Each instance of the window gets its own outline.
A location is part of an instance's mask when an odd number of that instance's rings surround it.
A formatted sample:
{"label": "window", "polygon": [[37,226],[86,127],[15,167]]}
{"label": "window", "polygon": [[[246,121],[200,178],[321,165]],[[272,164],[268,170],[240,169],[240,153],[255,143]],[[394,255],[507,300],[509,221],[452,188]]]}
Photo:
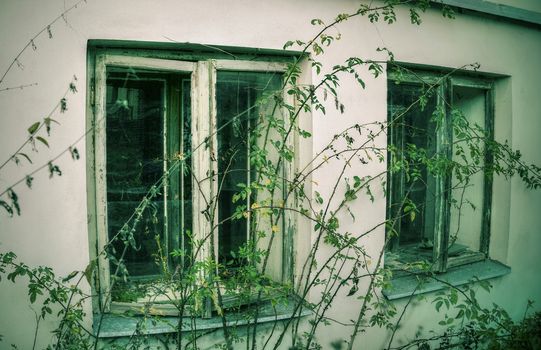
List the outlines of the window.
{"label": "window", "polygon": [[389,171],[387,217],[390,223],[387,232],[389,238],[387,264],[399,269],[409,262],[428,261],[434,271],[444,272],[450,267],[487,259],[490,234],[490,213],[492,182],[490,171],[491,157],[488,146],[493,136],[493,83],[488,79],[459,75],[399,69],[389,72],[388,89],[389,152],[388,163]]}
{"label": "window", "polygon": [[[248,264],[259,266],[259,261],[248,261],[238,252],[251,246],[254,250],[266,248],[270,238],[260,232],[279,230],[285,234],[275,236],[265,273],[269,279],[279,283],[291,282],[291,267],[285,263],[284,254],[292,249],[292,241],[284,225],[293,225],[294,220],[283,212],[279,224],[249,210],[272,200],[276,203],[288,199],[283,197],[285,180],[290,178],[292,164],[283,163],[275,170],[280,175],[273,191],[263,188],[255,193],[242,190],[252,184],[269,182],[268,175],[258,171],[256,152],[267,152],[281,137],[271,129],[265,136],[260,132],[272,122],[287,126],[283,109],[274,107],[276,99],[290,99],[283,91],[283,75],[287,66],[284,58],[280,61],[207,59],[202,55],[188,54],[186,59],[156,57],[156,53],[98,51],[93,62],[90,103],[93,129],[91,167],[93,207],[95,221],[91,223],[99,270],[99,279],[95,286],[100,296],[97,302],[101,311],[138,310],[145,302],[162,303],[176,298],[169,293],[157,297],[146,286],[157,286],[166,274],[170,277],[191,266],[211,260],[219,263],[213,272],[223,277]],[[268,152],[267,162],[279,157]],[[201,284],[211,276],[199,276]],[[162,307],[158,313],[167,314],[167,308]],[[213,305],[209,306],[204,312],[208,315]],[[291,148],[293,141],[286,141]]]}

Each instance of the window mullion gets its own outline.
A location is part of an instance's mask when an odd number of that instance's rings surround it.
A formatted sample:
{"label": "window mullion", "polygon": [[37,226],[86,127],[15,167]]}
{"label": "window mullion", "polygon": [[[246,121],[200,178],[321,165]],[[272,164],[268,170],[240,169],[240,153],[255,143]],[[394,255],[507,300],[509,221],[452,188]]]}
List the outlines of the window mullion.
{"label": "window mullion", "polygon": [[[403,207],[403,202],[406,196],[405,181],[405,171],[400,171],[393,174],[388,172],[389,190],[388,197],[391,204],[388,208],[387,218],[391,219],[392,229],[399,234],[391,238],[389,245],[389,251],[397,251],[399,248],[399,235],[401,231],[401,214],[398,209]],[[389,162],[389,166],[399,160],[403,162],[405,158],[403,150],[405,149],[405,142],[404,138],[405,132],[405,115],[398,117],[392,105],[388,114],[388,128],[389,136],[388,141],[389,145],[393,145],[398,151],[394,154],[388,152]],[[395,104],[391,100],[389,103]]]}
{"label": "window mullion", "polygon": [[[212,233],[209,242],[214,261],[218,262],[219,241],[218,232],[219,211],[218,190],[219,192],[218,159],[218,144],[216,96],[216,78],[217,80],[216,63],[212,60],[204,62],[208,73],[209,81],[208,89],[209,99],[209,114],[210,127],[208,135],[209,139],[210,165],[209,163],[210,170],[209,174],[211,206],[210,212]],[[218,273],[217,269],[214,273]]]}
{"label": "window mullion", "polygon": [[[290,186],[289,182],[294,178],[295,169],[298,165],[299,153],[295,151],[293,161],[289,162],[283,162],[283,169],[282,174],[283,178],[282,197],[285,199],[283,204],[284,210],[283,214],[281,232],[283,232],[282,257],[282,282],[288,283],[294,283],[293,274],[294,258],[295,247],[293,237],[293,233],[297,231],[295,214],[287,208],[298,208],[297,199],[293,193],[287,194],[290,190]],[[278,113],[282,114],[285,130],[289,130],[291,123],[299,124],[298,120],[291,120],[292,115],[287,108],[283,107]],[[282,92],[282,96],[286,105],[295,106],[295,101],[293,95],[286,93],[294,87],[289,81],[287,85]],[[290,149],[294,150],[299,150],[299,141],[298,132],[293,132],[288,140],[282,140]]]}
{"label": "window mullion", "polygon": [[[247,128],[246,157],[246,187],[249,188],[252,181],[251,172],[250,159],[250,155],[252,127],[251,119],[252,115],[252,110],[250,107],[251,96],[251,91],[248,89],[247,94],[246,105],[242,107],[247,111],[246,119],[247,117]],[[250,242],[252,238],[251,232],[253,214],[247,216],[246,221],[246,242]],[[252,194],[246,195],[246,207],[249,212],[251,209],[252,201]]]}
{"label": "window mullion", "polygon": [[[493,159],[493,155],[491,150],[485,142],[484,150],[485,149],[484,165],[485,169],[484,180],[483,207],[483,216],[480,247],[480,251],[485,254],[485,257],[488,257],[490,240],[491,224],[492,189],[493,183],[493,174],[492,169]],[[489,142],[494,140],[494,93],[493,84],[491,87],[485,91],[485,128],[486,136]]]}
{"label": "window mullion", "polygon": [[[197,63],[192,82],[192,118],[193,122],[192,131],[192,158],[193,170],[192,189],[194,253],[194,259],[199,262],[208,261],[213,255],[211,248],[211,208],[212,190],[211,163],[211,141],[208,137],[211,133],[211,124],[214,125],[209,117],[212,111],[211,92],[211,78],[209,62],[201,61]],[[201,271],[199,275],[199,283],[207,284],[209,276],[205,271]],[[211,317],[211,300],[205,302],[204,316]]]}
{"label": "window mullion", "polygon": [[[162,107],[163,109],[163,115],[162,126],[163,132],[162,145],[163,149],[162,158],[163,156],[162,164],[164,176],[163,181],[163,190],[164,219],[162,228],[164,232],[162,237],[163,253],[167,262],[169,263],[169,255],[171,246],[169,241],[170,239],[170,234],[169,221],[172,217],[168,214],[170,209],[168,203],[169,197],[169,192],[171,187],[169,169],[169,146],[168,141],[170,134],[168,127],[169,122],[168,121],[170,113],[168,106],[170,98],[168,93],[169,89],[169,85],[166,79],[164,83],[164,98]],[[162,258],[160,255],[160,262]]]}
{"label": "window mullion", "polygon": [[[437,177],[436,184],[436,224],[434,242],[434,269],[439,272],[444,272],[446,268],[448,256],[449,236],[450,208],[451,196],[451,182],[452,174],[447,172]],[[436,132],[437,136],[436,148],[438,156],[447,159],[452,159],[452,125],[450,109],[452,94],[452,88],[450,83],[447,79],[438,89],[438,109],[443,113],[440,125]]]}
{"label": "window mullion", "polygon": [[179,259],[173,259],[169,256],[172,251],[180,249],[184,249],[184,202],[184,164],[182,161],[177,169],[172,168],[175,163],[180,161],[179,156],[183,152],[183,128],[182,97],[179,92],[182,88],[180,79],[171,79],[166,83],[170,85],[167,91],[166,98],[169,100],[166,105],[166,113],[164,117],[164,141],[166,146],[164,155],[165,173],[167,175],[165,184],[168,188],[164,190],[164,194],[168,196],[167,200],[165,201],[166,209],[167,240],[164,240],[169,244],[168,255],[168,261],[178,262],[184,267],[184,256]]}
{"label": "window mullion", "polygon": [[[394,176],[395,180],[395,186],[396,190],[394,194],[395,206],[392,216],[395,223],[392,227],[399,233],[393,240],[394,242],[393,247],[396,251],[399,247],[402,219],[401,219],[403,204],[404,201],[409,194],[406,190],[406,174],[403,170]],[[401,161],[405,160],[404,150],[406,146],[404,137],[405,133],[405,116],[401,116],[399,122],[399,128],[395,128],[395,132],[393,134],[395,145],[399,145]]]}

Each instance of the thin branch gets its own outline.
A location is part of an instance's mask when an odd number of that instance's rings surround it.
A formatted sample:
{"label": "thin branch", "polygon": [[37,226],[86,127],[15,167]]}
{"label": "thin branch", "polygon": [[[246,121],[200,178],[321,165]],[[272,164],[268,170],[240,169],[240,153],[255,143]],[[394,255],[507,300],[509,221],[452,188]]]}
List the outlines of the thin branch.
{"label": "thin branch", "polygon": [[37,86],[38,84],[39,83],[35,82],[30,84],[25,84],[17,86],[9,87],[1,89],[0,88],[0,92],[8,91],[9,90],[21,90],[28,87]]}
{"label": "thin branch", "polygon": [[0,170],[5,167],[5,165],[17,155],[26,145],[34,140],[34,136],[47,124],[47,120],[50,119],[53,114],[60,108],[62,109],[65,102],[65,98],[70,91],[74,92],[74,81],[72,81],[62,96],[57,103],[53,108],[43,120],[38,123],[40,123],[36,130],[34,130],[18,148],[18,149],[9,156],[8,159],[3,162],[0,166]]}
{"label": "thin branch", "polygon": [[0,85],[2,83],[9,72],[14,66],[15,64],[20,65],[20,61],[19,60],[22,54],[30,47],[35,48],[35,40],[43,33],[47,32],[50,38],[52,38],[51,26],[61,19],[65,20],[66,14],[79,6],[82,2],[86,2],[88,0],[80,0],[69,8],[64,11],[53,20],[44,27],[30,39],[27,43],[18,53],[12,61],[6,70],[0,78]]}

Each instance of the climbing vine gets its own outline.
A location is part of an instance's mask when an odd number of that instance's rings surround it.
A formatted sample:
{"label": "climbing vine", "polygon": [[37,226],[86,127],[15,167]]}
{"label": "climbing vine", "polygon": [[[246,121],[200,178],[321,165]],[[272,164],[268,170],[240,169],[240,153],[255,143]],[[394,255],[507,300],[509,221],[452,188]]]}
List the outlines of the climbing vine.
{"label": "climbing vine", "polygon": [[[51,349],[141,348],[157,344],[163,348],[198,349],[204,335],[222,331],[224,350],[239,347],[250,349],[318,349],[328,347],[328,339],[317,339],[318,330],[336,322],[351,330],[348,339],[331,339],[334,349],[358,349],[363,332],[372,327],[387,328],[390,334],[387,349],[504,346],[509,339],[528,340],[506,312],[497,305],[487,309],[477,301],[477,287],[490,291],[491,286],[485,281],[473,280],[459,288],[440,280],[431,260],[421,260],[399,266],[402,272],[418,276],[419,287],[427,281],[437,280],[449,287],[426,300],[444,314],[439,324],[448,330],[429,338],[418,336],[406,345],[396,345],[393,341],[406,310],[416,297],[413,292],[402,310],[381,295],[381,290],[390,287],[396,269],[384,264],[384,255],[399,233],[396,227],[400,220],[418,221],[419,205],[410,199],[408,189],[391,216],[361,232],[348,232],[342,228],[344,218],[362,221],[362,213],[355,212],[353,204],[365,200],[374,203],[388,192],[388,179],[397,173],[421,182],[423,170],[438,179],[453,174],[459,181],[452,190],[465,190],[473,174],[521,178],[528,188],[535,190],[541,186],[541,167],[524,162],[520,152],[496,140],[483,128],[468,121],[466,114],[447,103],[452,119],[452,130],[460,142],[457,159],[410,144],[406,147],[384,146],[390,130],[401,125],[404,115],[412,108],[425,109],[430,98],[439,94],[434,84],[421,80],[422,92],[405,110],[390,116],[387,121],[370,121],[369,117],[358,118],[366,122],[349,126],[337,134],[306,163],[293,167],[299,156],[291,140],[306,140],[312,137],[310,131],[301,128],[300,120],[316,113],[326,115],[333,106],[339,114],[351,113],[340,97],[341,81],[352,76],[361,89],[369,89],[365,77],[384,78],[387,71],[394,70],[397,75],[409,73],[409,68],[396,62],[391,48],[378,48],[387,56],[383,61],[353,56],[328,68],[320,59],[342,37],[333,30],[345,21],[362,20],[392,24],[397,21],[396,6],[408,6],[411,25],[419,25],[430,1],[387,0],[375,6],[362,4],[353,13],[342,13],[330,20],[312,19],[315,34],[310,39],[286,41],[283,48],[300,51],[288,65],[279,89],[259,96],[254,108],[261,110],[261,121],[249,130],[249,161],[255,176],[249,183],[238,183],[232,199],[235,210],[229,218],[217,217],[217,207],[223,184],[218,184],[218,192],[206,198],[202,189],[204,179],[198,178],[190,171],[194,157],[212,144],[209,139],[168,160],[168,167],[143,196],[131,215],[83,271],[74,271],[65,277],[56,276],[52,269],[45,266],[31,267],[20,261],[13,252],[0,253],[0,281],[24,281],[27,285],[29,304],[37,305],[34,349],[41,320],[54,319],[56,323]],[[203,239],[194,232],[183,232],[191,249],[165,250],[159,234],[153,231],[160,218],[154,200],[163,195],[171,174],[185,168],[196,191],[202,193],[205,206],[203,213],[211,228]],[[285,235],[284,218],[293,216],[309,224],[312,232],[311,245],[302,261],[297,261],[298,275],[289,282],[277,283],[268,276],[270,254],[280,235]],[[59,116],[69,109],[69,95],[77,92],[75,76],[50,113],[29,126],[27,138],[0,166],[0,172],[9,164],[33,163],[32,152],[42,152],[49,147],[48,135],[61,125]],[[49,161],[0,190],[0,205],[7,216],[24,215],[24,203],[20,203],[18,193],[24,184],[31,190],[36,172],[48,171],[50,177],[66,175],[55,161],[68,154],[75,161],[79,159],[78,143],[95,130],[90,129]],[[238,264],[234,270],[211,254],[203,260],[197,258],[208,246],[213,252],[218,229],[225,224],[250,218],[250,239],[231,255]],[[160,275],[150,282],[130,278],[125,255],[140,248],[136,233],[142,226],[154,237],[157,250],[153,256]],[[110,344],[100,339],[108,305],[112,300],[127,304],[125,315],[137,320],[133,334]],[[357,318],[346,323],[332,318],[329,312],[336,301],[345,295],[355,301]],[[328,189],[312,192],[312,174],[329,167],[336,169]],[[99,259],[109,262],[111,272],[109,289],[99,290]],[[85,307],[93,299],[98,299],[102,312],[95,315],[93,329],[87,329]],[[22,53],[28,48],[36,49],[36,39],[45,32],[52,39],[51,26],[58,18],[35,36],[15,58],[3,77],[20,62]],[[384,232],[386,236],[377,255],[369,254],[366,242],[370,237]],[[308,62],[314,74],[314,85],[303,84],[301,66]],[[160,336],[150,335],[148,327],[165,322],[170,334]],[[203,317],[217,319],[221,326],[209,330],[200,327]],[[244,110],[225,124],[235,129],[248,114]],[[435,110],[431,117],[436,125],[442,124],[446,114],[445,108]],[[538,329],[538,315],[525,315],[524,322],[533,329]],[[442,80],[460,71],[479,69],[473,64],[445,72]],[[384,164],[384,170],[372,175],[367,169],[374,164]],[[442,17],[454,18],[452,8],[442,5]],[[284,179],[281,172],[286,166],[296,169],[291,177]],[[80,285],[85,281],[93,286],[93,296],[84,292]],[[279,310],[286,308],[290,317],[278,320]],[[268,317],[275,317],[270,327],[260,325]],[[461,198],[453,198],[455,207],[462,208]],[[169,260],[184,261],[183,265],[170,265]],[[218,173],[207,176],[218,183]],[[222,172],[234,172],[229,163]],[[491,162],[485,162],[488,151]],[[99,120],[92,128],[100,128]],[[351,169],[367,170],[353,173]]]}

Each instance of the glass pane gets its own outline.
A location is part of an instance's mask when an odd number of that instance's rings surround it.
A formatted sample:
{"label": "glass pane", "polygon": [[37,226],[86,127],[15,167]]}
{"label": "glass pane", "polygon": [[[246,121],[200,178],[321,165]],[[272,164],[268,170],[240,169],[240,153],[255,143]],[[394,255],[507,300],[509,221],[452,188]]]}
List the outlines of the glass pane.
{"label": "glass pane", "polygon": [[[451,208],[449,244],[450,242],[449,257],[455,256],[467,250],[479,251],[480,247],[483,218],[484,184],[484,173],[482,169],[484,162],[484,145],[476,143],[471,148],[465,141],[467,137],[454,134],[453,160],[463,164],[468,163],[478,170],[467,181],[458,178],[454,173],[452,179],[452,192],[453,200]],[[476,127],[484,131],[485,125],[486,91],[481,89],[454,86],[453,91],[453,108],[459,110],[466,119],[471,127]]]}
{"label": "glass pane", "polygon": [[180,168],[182,185],[181,185],[183,205],[181,213],[182,217],[183,229],[181,235],[182,241],[181,248],[184,252],[184,264],[191,264],[192,262],[192,224],[192,187],[191,164],[191,147],[192,149],[191,137],[191,80],[187,78],[182,79],[182,119],[181,123],[182,129],[182,154],[184,155],[185,161]]}
{"label": "glass pane", "polygon": [[250,206],[250,198],[233,203],[232,199],[234,194],[239,192],[238,184],[247,184],[256,180],[256,173],[250,168],[249,160],[250,145],[256,141],[250,138],[250,133],[254,128],[264,113],[265,106],[257,103],[266,92],[280,90],[281,86],[281,75],[274,73],[239,72],[219,72],[217,75],[216,95],[217,105],[218,147],[218,185],[220,189],[218,208],[219,212],[218,222],[224,222],[219,228],[219,261],[234,267],[242,263],[239,259],[235,259],[232,252],[237,252],[240,247],[246,244],[249,234],[249,223],[247,218],[239,220],[229,220],[238,205]]}
{"label": "glass pane", "polygon": [[168,82],[169,86],[168,118],[167,132],[166,133],[168,148],[167,166],[169,170],[169,174],[166,185],[168,189],[167,194],[167,212],[169,243],[169,253],[173,253],[171,264],[175,265],[180,264],[184,266],[191,263],[191,244],[192,212],[191,208],[192,204],[191,179],[191,99],[190,95],[191,81],[188,77],[176,76],[170,76]]}
{"label": "glass pane", "polygon": [[[163,120],[165,101],[165,81],[148,77],[143,74],[110,73],[107,80],[106,130],[107,148],[107,208],[109,237],[113,238],[124,224],[131,216],[152,185],[158,181],[163,174],[164,163],[163,128]],[[124,258],[129,274],[133,276],[155,274],[160,273],[152,255],[157,251],[157,237],[163,242],[164,219],[164,197],[160,194],[151,201],[150,208],[144,212],[143,216],[135,231],[135,239],[138,249],[128,249]],[[118,256],[123,250],[124,244],[116,239],[114,246]]]}
{"label": "glass pane", "polygon": [[[430,260],[432,256],[435,222],[435,178],[428,173],[426,167],[408,159],[409,175],[404,172],[393,175],[391,213],[393,217],[400,216],[395,226],[399,232],[398,245],[402,248],[407,248],[404,254],[411,253],[413,261],[422,258]],[[405,151],[413,147],[426,150],[429,157],[435,154],[436,148],[436,126],[432,119],[437,103],[437,98],[435,94],[429,95],[424,108],[418,100],[424,93],[422,86],[402,83],[398,85],[391,82],[389,86],[388,104],[389,112],[389,122],[392,122],[392,134],[390,142],[401,151]],[[402,203],[406,198],[415,204],[417,210],[414,217],[410,215],[404,215],[404,207]],[[402,211],[398,212],[401,207]]]}
{"label": "glass pane", "polygon": [[[110,239],[116,236],[124,224],[131,218],[130,228],[134,221],[133,216],[136,209],[153,185],[157,185],[161,179],[163,185],[159,192],[150,202],[136,226],[134,237],[136,248],[129,247],[124,255],[124,261],[130,277],[154,276],[161,274],[163,266],[170,266],[166,264],[159,265],[160,258],[170,262],[169,253],[175,249],[185,249],[183,237],[191,227],[191,184],[187,166],[178,166],[179,160],[187,157],[190,143],[180,141],[190,139],[190,81],[178,75],[111,68],[108,72],[106,86],[106,150],[108,234]],[[125,247],[123,242],[117,239],[113,244],[118,259]],[[169,177],[163,178],[165,169],[169,169]],[[116,265],[112,264],[112,271],[116,271]],[[176,259],[174,263],[183,262]]]}

